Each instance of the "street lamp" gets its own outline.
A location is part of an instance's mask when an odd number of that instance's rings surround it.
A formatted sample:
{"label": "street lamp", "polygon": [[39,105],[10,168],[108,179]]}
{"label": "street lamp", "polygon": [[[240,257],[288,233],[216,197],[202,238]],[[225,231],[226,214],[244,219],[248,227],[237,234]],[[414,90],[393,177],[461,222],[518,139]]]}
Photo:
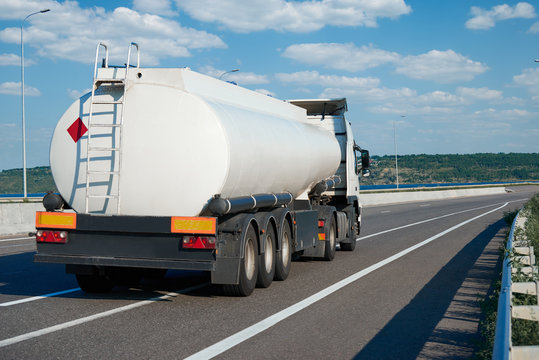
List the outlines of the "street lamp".
{"label": "street lamp", "polygon": [[238,69],[232,69],[234,70],[227,71],[222,73],[218,78],[219,80],[225,75],[229,73],[237,72],[240,70]]}
{"label": "street lamp", "polygon": [[[396,134],[396,130],[395,121],[393,121],[394,135],[394,140],[395,158],[396,176],[396,185],[397,191],[399,188],[399,181],[398,168],[397,149]],[[407,117],[405,115],[401,115],[401,118]]]}
{"label": "street lamp", "polygon": [[23,156],[23,184],[24,198],[27,199],[27,188],[26,165],[26,149],[25,118],[25,106],[24,83],[24,51],[23,32],[24,22],[30,17],[37,14],[45,13],[51,10],[49,9],[45,9],[29,14],[23,19],[21,23],[21,83],[22,105],[22,124]]}

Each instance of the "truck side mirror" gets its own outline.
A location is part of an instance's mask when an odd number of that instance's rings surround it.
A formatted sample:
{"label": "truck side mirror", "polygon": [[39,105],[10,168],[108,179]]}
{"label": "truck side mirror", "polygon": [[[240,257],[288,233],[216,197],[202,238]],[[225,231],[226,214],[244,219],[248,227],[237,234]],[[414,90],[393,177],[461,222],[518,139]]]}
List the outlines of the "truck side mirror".
{"label": "truck side mirror", "polygon": [[366,169],[370,167],[370,158],[369,151],[367,150],[361,150],[361,165],[363,169]]}

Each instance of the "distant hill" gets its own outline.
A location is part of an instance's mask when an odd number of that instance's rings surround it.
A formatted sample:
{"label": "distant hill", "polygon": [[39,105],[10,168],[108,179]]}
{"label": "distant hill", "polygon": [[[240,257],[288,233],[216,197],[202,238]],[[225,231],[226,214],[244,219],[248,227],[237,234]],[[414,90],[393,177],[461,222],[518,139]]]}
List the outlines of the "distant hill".
{"label": "distant hill", "polygon": [[[57,191],[57,190],[52,177],[50,167],[46,166],[41,167],[27,168],[27,191],[29,194],[34,193],[43,193],[49,191]],[[0,172],[0,194],[23,194],[23,172],[22,167],[18,169],[4,170]]]}
{"label": "distant hill", "polygon": [[[398,156],[399,183],[406,184],[429,183],[491,182],[539,180],[539,153],[511,153],[507,154],[479,153],[480,154],[418,155],[408,155]],[[392,184],[396,182],[395,156],[371,156],[371,176],[367,178],[361,178],[361,184],[368,185]]]}
{"label": "distant hill", "polygon": [[[500,154],[485,153],[479,154],[460,155],[456,154],[442,155],[406,155],[398,156],[399,180],[400,184],[433,183],[486,182],[539,180],[539,153],[518,153]],[[395,156],[372,156],[370,177],[361,179],[361,184],[370,185],[392,184],[396,182],[395,165]],[[50,191],[57,191],[49,167],[36,167],[27,170],[27,179],[28,193],[40,193]],[[19,194],[23,192],[22,183],[22,169],[13,169],[0,172],[0,194]]]}

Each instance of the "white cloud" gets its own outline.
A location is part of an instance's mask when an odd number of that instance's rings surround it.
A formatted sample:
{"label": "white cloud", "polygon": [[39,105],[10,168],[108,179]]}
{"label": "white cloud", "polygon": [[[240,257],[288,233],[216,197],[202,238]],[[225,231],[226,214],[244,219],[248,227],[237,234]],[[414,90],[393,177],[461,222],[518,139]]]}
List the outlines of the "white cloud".
{"label": "white cloud", "polygon": [[522,73],[513,77],[513,82],[515,85],[527,88],[529,92],[533,95],[539,95],[539,68],[527,68],[529,69],[524,69]]}
{"label": "white cloud", "polygon": [[228,70],[217,69],[211,66],[206,66],[199,69],[200,72],[205,74],[216,78],[220,78],[225,81],[233,81],[243,86],[246,85],[261,84],[270,83],[266,75],[261,75],[250,72],[242,72],[241,69],[236,72],[231,72]]}
{"label": "white cloud", "polygon": [[503,92],[501,91],[488,89],[487,87],[478,88],[474,88],[458,87],[455,93],[465,101],[481,100],[488,101],[499,101],[503,100]]}
{"label": "white cloud", "polygon": [[82,96],[92,91],[91,90],[89,87],[88,89],[82,90],[83,91],[71,89],[67,89],[68,96],[73,99],[78,99]]}
{"label": "white cloud", "polygon": [[[19,55],[13,54],[0,54],[0,66],[19,66],[20,68],[21,62],[21,58]],[[28,66],[35,64],[34,60],[29,59],[28,60],[25,55],[25,67]]]}
{"label": "white cloud", "polygon": [[278,80],[285,83],[294,83],[302,85],[318,85],[328,87],[357,88],[370,88],[377,87],[381,83],[379,79],[371,77],[362,78],[358,77],[352,77],[332,75],[323,75],[316,71],[301,71],[303,72],[287,73],[279,73],[275,75]]}
{"label": "white cloud", "polygon": [[539,22],[536,22],[529,28],[528,33],[534,33],[532,34],[539,33]]}
{"label": "white cloud", "polygon": [[488,67],[482,63],[473,61],[460,54],[456,53],[452,50],[441,51],[437,50],[432,50],[427,53],[415,56],[407,56],[400,60],[397,64],[396,72],[415,79],[430,80],[441,83],[451,83],[461,81],[470,81],[476,76],[483,73],[488,70]]}
{"label": "white cloud", "polygon": [[[181,26],[178,22],[151,14],[143,14],[127,8],[119,7],[111,11],[98,7],[82,8],[75,2],[58,3],[51,1],[38,3],[32,0],[0,2],[0,14],[11,19],[20,18],[21,7],[28,9],[50,7],[50,12],[30,17],[25,28],[25,44],[37,48],[40,55],[45,57],[66,59],[86,63],[92,62],[95,55],[95,47],[100,40],[109,45],[111,60],[117,62],[125,62],[127,46],[131,41],[138,42],[141,47],[141,61],[143,65],[156,65],[162,57],[186,57],[191,55],[190,50],[210,48],[225,48],[225,44],[218,36],[205,32]],[[20,28],[6,28],[0,32],[0,41],[15,43],[20,42]]]}
{"label": "white cloud", "polygon": [[[0,94],[11,95],[16,95],[21,96],[21,82],[5,82],[0,84]],[[25,96],[39,96],[41,95],[40,91],[36,88],[29,86],[25,83]]]}
{"label": "white cloud", "polygon": [[371,45],[358,48],[354,44],[350,43],[343,44],[339,43],[313,43],[311,44],[295,44],[290,46],[283,52],[282,56],[310,65],[318,65],[330,68],[351,71],[360,71],[382,65],[386,63],[395,62],[399,60],[401,56],[396,53],[378,49]]}
{"label": "white cloud", "polygon": [[468,29],[481,30],[489,29],[495,26],[497,21],[519,18],[523,18],[528,19],[533,18],[536,16],[534,8],[531,4],[524,2],[520,2],[513,7],[506,4],[494,6],[489,10],[485,10],[479,7],[473,6],[471,9],[472,18],[467,21],[465,25]]}
{"label": "white cloud", "polygon": [[170,0],[133,0],[133,8],[136,10],[144,13],[148,13],[157,15],[168,16],[174,16],[178,14],[177,11],[172,10],[172,4]]}
{"label": "white cloud", "polygon": [[306,32],[315,31],[327,26],[359,26],[376,27],[378,18],[389,18],[394,19],[412,12],[411,7],[402,0],[361,1],[341,0],[287,1],[283,0],[251,0],[247,6],[243,0],[176,0],[177,7],[185,12],[195,19],[206,22],[215,22],[233,31],[243,33],[267,30],[298,32]]}

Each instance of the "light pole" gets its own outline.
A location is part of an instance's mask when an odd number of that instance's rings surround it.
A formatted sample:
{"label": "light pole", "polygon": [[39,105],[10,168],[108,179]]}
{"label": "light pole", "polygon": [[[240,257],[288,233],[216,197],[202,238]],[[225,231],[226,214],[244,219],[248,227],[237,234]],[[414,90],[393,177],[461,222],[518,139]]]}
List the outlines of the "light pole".
{"label": "light pole", "polygon": [[234,70],[227,71],[222,73],[218,78],[220,81],[221,79],[224,75],[225,75],[229,73],[237,72],[240,70],[238,69],[232,69]]}
{"label": "light pole", "polygon": [[[397,151],[396,132],[396,128],[395,121],[393,121],[394,135],[394,140],[395,158],[396,176],[396,185],[397,191],[399,188],[399,184],[398,165]],[[401,115],[401,118],[404,118],[405,116],[406,115]]]}
{"label": "light pole", "polygon": [[24,81],[24,51],[23,32],[24,22],[30,17],[37,14],[44,13],[50,11],[50,9],[45,9],[29,14],[23,19],[21,23],[21,83],[22,105],[22,128],[23,166],[23,184],[24,198],[27,199],[27,188],[26,165],[26,149],[25,118],[25,104]]}

